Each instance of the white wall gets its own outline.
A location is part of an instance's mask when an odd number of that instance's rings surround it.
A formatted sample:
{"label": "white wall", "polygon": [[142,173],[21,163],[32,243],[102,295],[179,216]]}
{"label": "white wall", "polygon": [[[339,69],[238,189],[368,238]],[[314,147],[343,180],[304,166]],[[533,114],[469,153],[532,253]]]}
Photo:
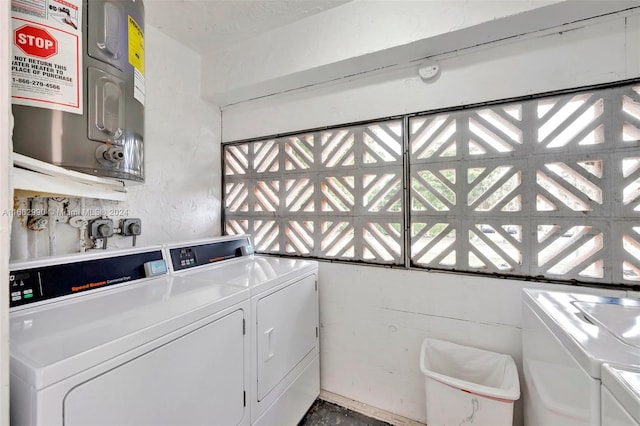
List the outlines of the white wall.
{"label": "white wall", "polygon": [[148,27],[145,34],[147,82],[145,134],[146,182],[141,186],[131,185],[128,207],[132,214],[143,219],[143,242],[157,243],[218,235],[220,231],[220,211],[221,189],[220,156],[221,117],[219,108],[200,99],[201,56],[152,27]]}
{"label": "white wall", "polygon": [[345,78],[337,82],[239,104],[223,108],[223,142],[383,117],[488,101],[619,80],[637,76],[640,71],[639,47],[640,43],[638,16],[609,19],[594,25],[584,25],[571,31],[548,33],[535,37],[531,35],[486,46],[465,50],[433,59],[440,64],[440,74],[434,81],[425,83],[417,75],[418,64],[409,64],[356,77]]}
{"label": "white wall", "polygon": [[622,2],[596,2],[585,3],[582,8],[567,8],[560,0],[540,1],[487,0],[471,2],[466,0],[430,1],[402,0],[387,1],[353,0],[343,5],[276,29],[221,51],[216,51],[204,57],[203,94],[206,98],[223,105],[309,85],[350,74],[356,74],[400,61],[407,61],[459,48],[520,34],[528,29],[532,30],[574,21],[587,13],[601,13],[619,8]]}
{"label": "white wall", "polygon": [[484,44],[616,12],[640,5],[638,0],[562,1],[494,0],[471,1],[465,0],[430,1],[403,0],[354,0],[340,6],[260,35],[256,38],[204,56],[203,96],[221,106],[339,79],[347,75],[355,75],[396,64],[407,63],[436,55]]}
{"label": "white wall", "polygon": [[[220,152],[221,117],[219,108],[200,99],[201,56],[147,24],[145,38],[146,78],[145,128],[145,184],[126,183],[129,193],[127,202],[102,202],[87,200],[85,207],[88,212],[102,206],[123,214],[111,218],[118,220],[127,217],[142,218],[142,234],[137,240],[138,246],[220,235],[220,201],[221,197]],[[49,233],[28,231],[20,221],[14,221],[12,240],[12,259],[33,258],[37,247],[37,257],[49,255]],[[55,227],[57,254],[78,252],[78,230],[66,224],[59,224]],[[131,246],[131,239],[117,236],[108,241],[109,248]],[[78,200],[72,200],[72,204],[79,208]]]}
{"label": "white wall", "polygon": [[[420,421],[425,421],[425,401],[423,379],[418,367],[419,347],[424,337],[438,337],[512,355],[521,366],[521,288],[543,285],[519,281],[420,271],[410,271],[322,262],[320,272],[321,352],[321,386],[325,390]],[[638,15],[597,21],[563,33],[531,35],[489,46],[459,52],[439,59],[442,71],[435,81],[425,84],[416,76],[417,66],[399,67],[308,89],[230,106],[223,110],[223,140],[228,141],[452,106],[639,77],[640,73],[640,44]],[[516,406],[516,424],[522,424],[522,410],[520,402]]]}
{"label": "white wall", "polygon": [[[424,378],[419,368],[420,345],[425,337],[437,338],[511,355],[520,368],[522,363],[521,338],[521,292],[523,288],[543,288],[566,291],[597,293],[622,297],[627,294],[623,291],[545,284],[463,275],[340,264],[322,262],[320,267],[321,383],[322,389],[425,423],[425,401]],[[522,425],[522,405],[517,402],[515,412],[516,425]]]}

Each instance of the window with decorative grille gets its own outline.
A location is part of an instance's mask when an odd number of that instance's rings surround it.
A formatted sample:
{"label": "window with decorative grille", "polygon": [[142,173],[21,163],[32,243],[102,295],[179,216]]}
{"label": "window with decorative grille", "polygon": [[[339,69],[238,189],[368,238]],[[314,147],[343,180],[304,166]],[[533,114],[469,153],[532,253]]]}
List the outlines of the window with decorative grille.
{"label": "window with decorative grille", "polygon": [[227,233],[248,233],[253,235],[256,250],[260,252],[304,255],[316,257],[390,264],[404,264],[403,174],[403,133],[401,120],[390,120],[363,125],[339,128],[273,139],[224,146],[225,196],[225,228]]}
{"label": "window with decorative grille", "polygon": [[640,87],[630,85],[433,114],[415,114],[398,119],[303,133],[270,139],[224,145],[225,229],[229,234],[246,233],[253,235],[257,251],[437,269],[601,283],[640,283]]}

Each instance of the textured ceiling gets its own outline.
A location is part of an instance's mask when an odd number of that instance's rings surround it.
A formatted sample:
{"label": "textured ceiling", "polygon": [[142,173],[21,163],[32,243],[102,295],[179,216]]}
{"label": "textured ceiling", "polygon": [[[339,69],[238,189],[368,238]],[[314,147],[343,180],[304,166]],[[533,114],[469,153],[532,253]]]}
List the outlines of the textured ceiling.
{"label": "textured ceiling", "polygon": [[274,0],[145,0],[146,23],[155,27],[176,40],[203,54],[217,51],[246,40],[268,31],[343,4],[349,0],[318,1],[314,0],[290,0],[284,1]]}

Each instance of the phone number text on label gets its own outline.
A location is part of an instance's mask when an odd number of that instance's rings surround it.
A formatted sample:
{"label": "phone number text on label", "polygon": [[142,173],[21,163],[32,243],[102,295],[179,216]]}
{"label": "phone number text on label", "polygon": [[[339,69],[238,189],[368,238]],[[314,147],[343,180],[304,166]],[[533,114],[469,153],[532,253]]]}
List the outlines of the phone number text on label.
{"label": "phone number text on label", "polygon": [[49,83],[45,83],[41,81],[22,78],[13,78],[13,82],[40,87],[44,87],[52,89],[59,90],[61,89],[61,86],[57,84]]}

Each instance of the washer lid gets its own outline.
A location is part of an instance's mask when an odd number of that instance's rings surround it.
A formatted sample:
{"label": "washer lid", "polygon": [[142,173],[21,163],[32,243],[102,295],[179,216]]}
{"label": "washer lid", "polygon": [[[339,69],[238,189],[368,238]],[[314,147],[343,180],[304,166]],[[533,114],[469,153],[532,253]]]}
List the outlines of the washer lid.
{"label": "washer lid", "polygon": [[574,302],[573,304],[580,309],[591,322],[609,330],[616,338],[629,345],[640,348],[640,306],[620,303],[627,299],[616,299],[605,302]]}
{"label": "washer lid", "polygon": [[616,366],[604,364],[602,368],[602,382],[616,399],[635,420],[640,423],[640,369],[634,369],[630,367]]}
{"label": "washer lid", "polygon": [[117,288],[15,312],[10,315],[11,371],[36,388],[40,389],[152,341],[235,304],[248,299],[248,290],[237,287],[211,284],[165,276]]}
{"label": "washer lid", "polygon": [[640,325],[631,326],[637,318],[640,301],[633,299],[606,297],[575,293],[570,293],[525,289],[523,295],[524,303],[536,313],[562,343],[587,373],[596,378],[600,378],[601,366],[605,361],[619,364],[640,366],[640,349],[637,345]]}
{"label": "washer lid", "polygon": [[304,273],[317,273],[318,265],[317,261],[298,259],[252,255],[236,259],[225,261],[202,268],[176,273],[183,277],[198,280],[204,280],[208,282],[232,285],[250,289],[251,295],[258,294]]}

